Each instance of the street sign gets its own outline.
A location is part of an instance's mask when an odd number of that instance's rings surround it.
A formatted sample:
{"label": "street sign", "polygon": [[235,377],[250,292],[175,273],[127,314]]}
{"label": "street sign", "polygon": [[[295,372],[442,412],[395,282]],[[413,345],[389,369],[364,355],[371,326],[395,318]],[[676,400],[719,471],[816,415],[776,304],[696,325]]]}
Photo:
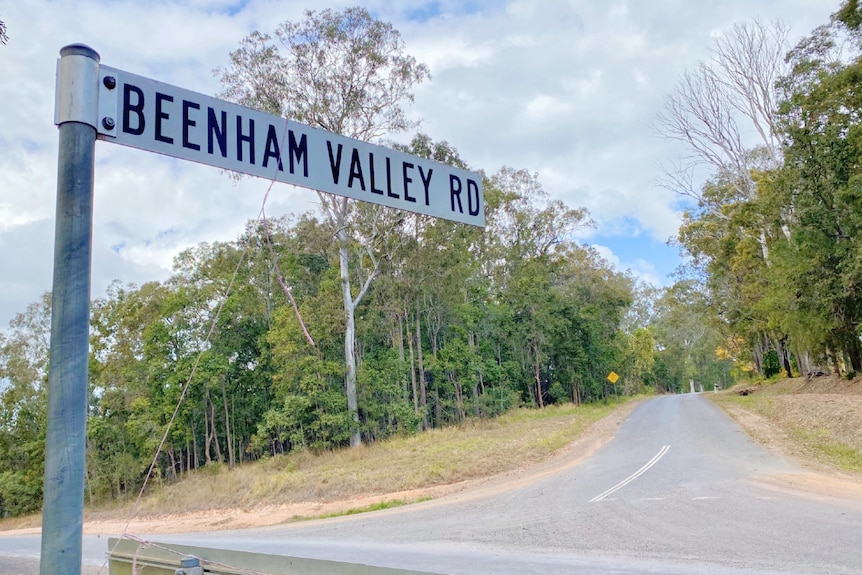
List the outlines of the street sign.
{"label": "street sign", "polygon": [[608,374],[607,378],[610,383],[614,384],[618,381],[620,376],[616,373],[616,372],[612,371]]}
{"label": "street sign", "polygon": [[277,116],[268,114],[103,65],[100,69],[97,130],[102,140],[251,175],[413,212],[484,227],[484,207],[481,175],[413,155],[328,132]]}

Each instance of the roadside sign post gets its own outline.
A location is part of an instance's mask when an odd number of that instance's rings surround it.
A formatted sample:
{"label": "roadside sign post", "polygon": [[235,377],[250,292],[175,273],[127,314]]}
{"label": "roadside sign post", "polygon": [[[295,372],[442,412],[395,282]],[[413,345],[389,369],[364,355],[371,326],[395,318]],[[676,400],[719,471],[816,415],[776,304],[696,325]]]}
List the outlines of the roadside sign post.
{"label": "roadside sign post", "polygon": [[608,374],[607,379],[611,384],[615,394],[617,402],[619,401],[619,396],[617,391],[616,384],[620,377],[615,371],[612,371]]}
{"label": "roadside sign post", "polygon": [[40,575],[81,574],[85,473],[89,338],[95,143],[97,139],[403,210],[484,227],[484,207],[481,175],[431,160],[335,134],[99,64],[100,54],[85,44],[71,44],[60,49],[55,100],[55,122],[59,130],[58,174],[45,466]]}
{"label": "roadside sign post", "polygon": [[56,122],[59,127],[58,172],[48,389],[48,400],[40,574],[81,573],[83,512],[86,446],[86,419],[88,384],[89,306],[95,146],[98,96],[99,55],[89,47],[78,44],[63,47],[58,68]]}

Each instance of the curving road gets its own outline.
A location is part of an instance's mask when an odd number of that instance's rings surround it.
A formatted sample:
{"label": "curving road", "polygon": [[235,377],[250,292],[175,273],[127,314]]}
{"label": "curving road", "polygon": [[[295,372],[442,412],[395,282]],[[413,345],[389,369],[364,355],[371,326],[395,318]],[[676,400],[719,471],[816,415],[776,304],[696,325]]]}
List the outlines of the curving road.
{"label": "curving road", "polygon": [[[248,530],[155,537],[159,541],[425,570],[446,574],[547,574],[564,573],[641,574],[862,574],[862,501],[827,497],[766,487],[759,479],[803,473],[795,464],[759,448],[720,410],[700,394],[654,398],[640,405],[622,425],[616,437],[583,463],[519,488],[492,497],[444,499],[371,514]],[[0,537],[0,554],[38,555],[39,541],[36,536]],[[105,539],[85,538],[85,556],[88,562],[101,563],[105,549]]]}

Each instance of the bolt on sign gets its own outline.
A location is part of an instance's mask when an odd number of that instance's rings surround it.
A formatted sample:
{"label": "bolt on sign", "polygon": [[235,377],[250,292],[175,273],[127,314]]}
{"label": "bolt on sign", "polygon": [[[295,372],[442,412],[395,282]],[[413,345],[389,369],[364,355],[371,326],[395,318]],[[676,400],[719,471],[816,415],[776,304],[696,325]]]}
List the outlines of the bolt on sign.
{"label": "bolt on sign", "polygon": [[614,384],[618,381],[620,377],[616,372],[612,371],[608,374],[607,379],[610,383]]}
{"label": "bolt on sign", "polygon": [[484,210],[481,175],[437,162],[329,132],[103,65],[100,69],[98,139],[208,165],[409,211],[484,227]]}

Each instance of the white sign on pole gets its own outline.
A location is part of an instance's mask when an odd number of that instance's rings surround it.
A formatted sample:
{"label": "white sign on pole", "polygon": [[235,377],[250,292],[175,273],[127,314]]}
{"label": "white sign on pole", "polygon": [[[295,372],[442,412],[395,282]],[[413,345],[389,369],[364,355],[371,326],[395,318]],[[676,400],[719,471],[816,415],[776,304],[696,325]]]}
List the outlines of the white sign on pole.
{"label": "white sign on pole", "polygon": [[437,162],[329,132],[106,66],[100,66],[99,139],[161,154],[413,212],[484,227],[484,207],[481,175]]}

